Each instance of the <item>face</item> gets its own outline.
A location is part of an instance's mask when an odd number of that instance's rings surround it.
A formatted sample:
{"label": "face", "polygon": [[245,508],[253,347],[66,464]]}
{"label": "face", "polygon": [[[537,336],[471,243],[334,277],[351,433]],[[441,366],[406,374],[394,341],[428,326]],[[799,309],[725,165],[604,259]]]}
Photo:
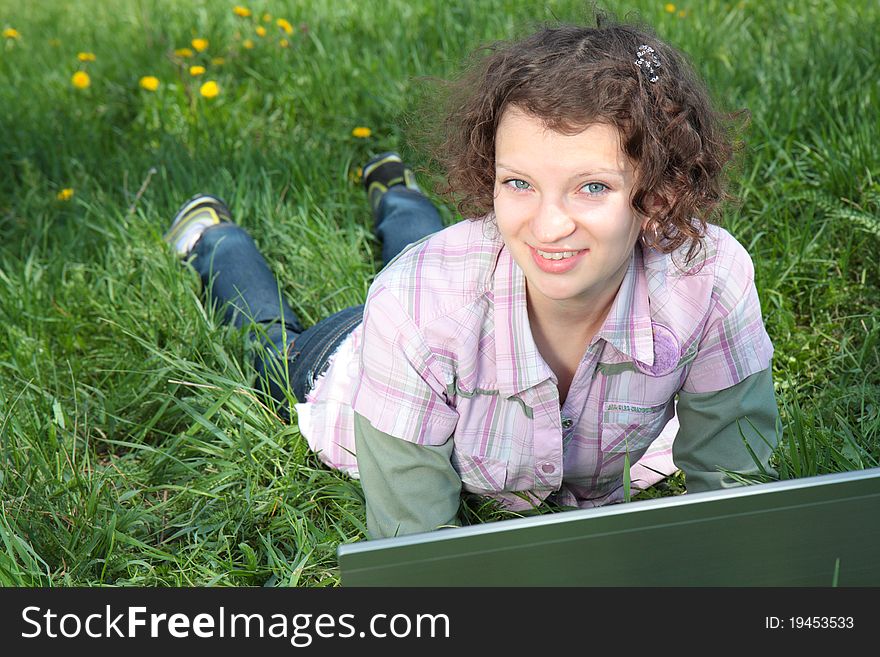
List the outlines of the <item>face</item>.
{"label": "face", "polygon": [[634,167],[621,150],[618,129],[606,124],[592,124],[578,134],[563,134],[546,129],[540,120],[510,106],[503,114],[496,133],[494,206],[498,228],[512,256],[525,274],[530,305],[565,307],[572,310],[609,307],[626,271],[632,251],[646,220],[632,209],[630,200],[635,180]]}

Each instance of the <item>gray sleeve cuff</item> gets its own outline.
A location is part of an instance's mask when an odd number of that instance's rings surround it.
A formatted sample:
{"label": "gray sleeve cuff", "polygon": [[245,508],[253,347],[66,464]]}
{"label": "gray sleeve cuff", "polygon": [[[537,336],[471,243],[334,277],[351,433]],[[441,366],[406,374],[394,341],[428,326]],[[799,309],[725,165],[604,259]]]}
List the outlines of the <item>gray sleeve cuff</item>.
{"label": "gray sleeve cuff", "polygon": [[445,526],[460,524],[457,517],[460,501],[461,481],[451,462],[453,443],[451,436],[442,446],[420,445],[377,431],[361,414],[355,413],[354,418],[356,451],[360,478],[366,501],[367,526],[370,538],[382,538],[429,531]]}
{"label": "gray sleeve cuff", "polygon": [[766,475],[776,479],[777,473],[769,466],[769,459],[781,436],[777,431],[778,413],[770,367],[724,390],[705,393],[680,392],[677,407],[680,428],[673,445],[673,460],[684,473],[688,492],[697,492],[738,486],[743,483],[718,469],[727,470],[744,475]]}

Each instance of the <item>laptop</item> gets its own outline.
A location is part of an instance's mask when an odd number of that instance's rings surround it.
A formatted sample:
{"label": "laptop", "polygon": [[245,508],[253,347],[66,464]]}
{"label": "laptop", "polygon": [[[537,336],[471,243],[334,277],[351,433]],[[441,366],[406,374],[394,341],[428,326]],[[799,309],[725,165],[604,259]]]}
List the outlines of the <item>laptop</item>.
{"label": "laptop", "polygon": [[880,585],[880,467],[864,470],[832,474],[572,511],[342,545],[337,549],[342,586],[876,586]]}

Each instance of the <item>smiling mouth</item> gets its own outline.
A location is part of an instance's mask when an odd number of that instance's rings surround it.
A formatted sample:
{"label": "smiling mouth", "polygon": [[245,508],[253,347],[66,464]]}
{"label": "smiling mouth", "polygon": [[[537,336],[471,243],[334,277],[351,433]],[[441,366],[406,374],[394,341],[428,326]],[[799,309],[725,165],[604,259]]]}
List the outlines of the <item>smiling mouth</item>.
{"label": "smiling mouth", "polygon": [[536,253],[543,258],[549,260],[561,260],[570,258],[581,252],[578,251],[550,252],[535,249]]}

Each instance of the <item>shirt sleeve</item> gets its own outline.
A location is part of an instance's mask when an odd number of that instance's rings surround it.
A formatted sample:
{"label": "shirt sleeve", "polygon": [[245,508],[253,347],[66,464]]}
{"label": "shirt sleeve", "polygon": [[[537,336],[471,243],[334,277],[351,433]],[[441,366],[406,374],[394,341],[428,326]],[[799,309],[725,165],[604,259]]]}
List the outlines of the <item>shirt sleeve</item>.
{"label": "shirt sleeve", "polygon": [[747,377],[769,367],[773,352],[772,344],[764,326],[758,294],[754,281],[754,270],[752,260],[742,245],[728,235],[720,246],[716,258],[715,286],[712,295],[712,306],[696,347],[697,353],[690,365],[687,377],[683,383],[682,390],[688,393],[714,392],[737,384]]}
{"label": "shirt sleeve", "polygon": [[769,466],[769,458],[777,444],[779,436],[777,432],[778,408],[775,398],[770,367],[748,377],[738,384],[716,392],[702,393],[679,392],[677,411],[680,427],[673,444],[673,461],[684,472],[686,488],[690,493],[734,487],[741,484],[718,468],[746,475],[765,473],[771,477],[776,477],[776,472]]}
{"label": "shirt sleeve", "polygon": [[377,430],[360,414],[355,413],[354,418],[356,451],[360,478],[366,501],[367,526],[370,538],[383,538],[435,530],[440,527],[460,524],[457,515],[460,501],[461,481],[450,460],[453,447],[452,437],[440,445],[420,445],[405,441]]}
{"label": "shirt sleeve", "polygon": [[449,403],[446,389],[448,377],[439,365],[419,328],[394,295],[380,284],[373,285],[365,308],[358,378],[353,397],[352,408],[380,432],[421,445],[442,445],[453,434],[458,420],[458,413]]}

